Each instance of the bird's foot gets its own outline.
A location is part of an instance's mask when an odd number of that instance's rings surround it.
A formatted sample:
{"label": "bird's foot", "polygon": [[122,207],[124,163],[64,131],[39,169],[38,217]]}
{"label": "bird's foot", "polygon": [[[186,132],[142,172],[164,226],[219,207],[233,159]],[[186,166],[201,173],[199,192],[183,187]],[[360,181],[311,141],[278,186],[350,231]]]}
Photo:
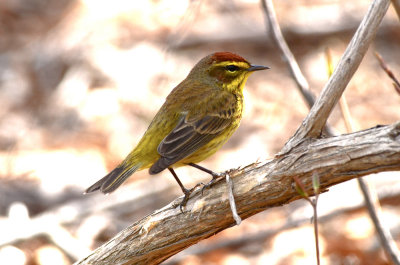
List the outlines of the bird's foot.
{"label": "bird's foot", "polygon": [[183,199],[179,205],[181,213],[183,213],[183,207],[186,206],[187,203],[189,199],[191,194],[195,189],[201,185],[203,184],[201,183],[197,184],[192,188],[190,189],[186,189],[182,190],[184,194],[184,198]]}
{"label": "bird's foot", "polygon": [[206,184],[201,183],[203,186],[201,190],[201,194],[203,195],[204,188],[205,189],[211,187],[218,179],[225,176],[226,174],[225,172],[221,173],[212,172],[211,175],[212,175],[212,179]]}

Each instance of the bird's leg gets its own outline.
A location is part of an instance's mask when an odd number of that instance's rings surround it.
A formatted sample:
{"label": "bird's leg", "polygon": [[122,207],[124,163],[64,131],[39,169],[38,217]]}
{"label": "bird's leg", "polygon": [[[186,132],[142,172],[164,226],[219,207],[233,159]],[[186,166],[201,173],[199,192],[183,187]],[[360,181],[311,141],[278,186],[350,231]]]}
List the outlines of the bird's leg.
{"label": "bird's leg", "polygon": [[212,177],[212,179],[206,184],[204,184],[202,190],[201,189],[202,195],[204,189],[209,187],[220,177],[224,176],[226,174],[222,173],[217,173],[213,171],[196,164],[192,163],[187,164],[189,165],[205,172],[211,175]]}
{"label": "bird's leg", "polygon": [[198,184],[191,189],[186,189],[183,185],[182,183],[173,169],[174,168],[168,168],[168,169],[171,173],[179,185],[181,189],[184,194],[184,197],[182,201],[179,206],[182,213],[183,213],[183,211],[182,206],[183,208],[186,204],[190,196],[190,194],[201,184]]}

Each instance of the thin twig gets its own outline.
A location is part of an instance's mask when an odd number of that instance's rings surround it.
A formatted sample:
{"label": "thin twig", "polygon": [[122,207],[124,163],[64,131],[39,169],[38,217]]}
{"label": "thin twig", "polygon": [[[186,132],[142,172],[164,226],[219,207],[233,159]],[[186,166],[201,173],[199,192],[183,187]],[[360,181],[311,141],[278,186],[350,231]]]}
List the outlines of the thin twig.
{"label": "thin twig", "polygon": [[229,202],[232,214],[235,221],[237,226],[239,226],[242,220],[241,219],[237,212],[236,204],[235,201],[233,193],[233,183],[228,173],[225,174],[226,179],[228,194]]}
{"label": "thin twig", "polygon": [[309,88],[309,85],[306,79],[302,73],[298,64],[290,50],[283,36],[280,28],[278,23],[272,0],[262,0],[261,2],[264,10],[265,18],[272,32],[272,36],[278,47],[281,51],[284,59],[288,65],[291,73],[296,83],[298,88],[305,99],[309,107],[311,108],[315,101],[315,97]]}
{"label": "thin twig", "polygon": [[312,174],[313,182],[313,188],[315,196],[314,200],[312,202],[314,221],[314,228],[316,255],[317,260],[317,264],[320,265],[320,258],[319,239],[318,220],[318,211],[317,213],[318,200],[320,192],[320,181],[319,177],[317,173]]}
{"label": "thin twig", "polygon": [[[340,108],[345,124],[345,125],[347,132],[354,132],[355,128],[354,123],[351,117],[345,94],[343,93],[341,99],[340,97],[339,104]],[[329,48],[328,47],[325,51],[325,55],[327,63],[327,69],[329,78],[332,74],[334,69],[332,56]]]}
{"label": "thin twig", "polygon": [[[377,232],[379,239],[389,261],[396,265],[400,265],[400,252],[395,241],[394,240],[390,232],[382,226],[379,216],[382,216],[381,211],[380,205],[378,200],[379,200],[375,192],[374,191],[374,196],[371,196],[371,191],[368,186],[368,182],[364,182],[363,178],[358,178],[358,183],[361,190],[364,196],[365,203],[369,214]],[[375,197],[375,205],[371,198],[371,197]]]}
{"label": "thin twig", "polygon": [[392,80],[394,82],[393,85],[397,93],[400,95],[400,83],[394,74],[389,67],[385,62],[382,57],[381,57],[379,53],[375,52],[375,55],[379,62],[381,67]]}
{"label": "thin twig", "polygon": [[[276,15],[272,0],[261,0],[262,6],[264,11],[265,19],[268,23],[269,28],[271,29],[272,37],[282,54],[283,59],[285,60],[288,66],[290,72],[299,90],[310,109],[315,101],[315,96],[310,89],[308,82],[302,73],[300,68],[295,58],[287,44],[284,38],[279,25]],[[326,126],[323,128],[325,135],[334,135],[334,132],[330,126]]]}
{"label": "thin twig", "polygon": [[[394,240],[391,234],[381,223],[378,216],[382,216],[381,211],[381,206],[379,202],[379,199],[375,191],[374,187],[369,187],[367,179],[361,178],[357,179],[358,184],[363,196],[368,213],[375,228],[379,238],[382,246],[385,251],[387,258],[392,261],[396,265],[400,265],[400,253]],[[339,102],[342,115],[345,122],[347,132],[350,133],[355,131],[356,129],[349,110],[345,95],[343,94]],[[326,55],[328,67],[328,72],[332,72],[333,65],[331,56],[329,50],[326,50]],[[377,57],[380,62],[383,69],[388,73],[388,70],[391,74],[391,72],[383,61],[379,54],[375,53]]]}
{"label": "thin twig", "polygon": [[[295,59],[284,39],[281,32],[276,16],[273,5],[272,0],[262,0],[262,5],[265,12],[266,18],[269,23],[273,38],[281,51],[288,64],[288,65],[301,93],[311,108],[314,104],[314,97],[309,90],[308,84],[301,72]],[[317,262],[319,262],[318,226],[317,223],[317,197],[314,202],[308,198],[306,194],[301,195],[308,200],[314,209],[314,226],[316,242]],[[343,94],[339,102],[343,115],[345,118],[346,126],[349,130],[353,131],[350,113],[345,98]],[[370,201],[369,192],[364,192],[367,188],[363,180],[359,177],[358,181],[366,201]],[[328,49],[326,51],[326,55],[328,62],[328,73],[330,77],[333,73],[333,67],[331,55]],[[381,237],[379,231],[383,230],[379,223],[374,223],[381,239],[386,241],[385,237]],[[372,220],[374,220],[373,216],[376,216],[375,209],[367,207]],[[301,183],[295,179],[296,183],[301,186]],[[304,188],[300,186],[300,189],[305,192]],[[333,135],[329,131],[327,135]],[[389,254],[389,258],[393,255]],[[393,253],[390,251],[386,253]],[[387,243],[382,245],[388,245]],[[390,241],[391,235],[389,239]]]}
{"label": "thin twig", "polygon": [[316,194],[316,196],[311,205],[312,205],[313,211],[314,221],[313,219],[314,227],[315,245],[316,253],[317,265],[320,265],[320,256],[319,241],[318,222],[318,215],[317,211],[318,199],[318,194]]}
{"label": "thin twig", "polygon": [[312,200],[309,196],[303,184],[296,175],[293,178],[296,184],[296,188],[299,193],[303,198],[309,202],[313,209],[313,216],[315,243],[317,265],[320,265],[320,255],[319,242],[318,221],[318,214],[317,210],[318,200],[320,192],[320,185],[319,178],[317,173],[313,173],[312,175],[313,193],[316,197]]}
{"label": "thin twig", "polygon": [[327,83],[304,121],[293,137],[285,144],[284,148],[280,151],[279,155],[283,155],[293,147],[301,143],[306,138],[315,137],[319,137],[333,108],[337,103],[350,80],[357,69],[369,46],[375,36],[375,34],[390,4],[390,0],[374,0],[371,4],[367,12],[341,58],[335,70]]}
{"label": "thin twig", "polygon": [[[297,64],[293,55],[287,45],[280,30],[273,7],[272,0],[263,0],[262,5],[266,14],[266,17],[269,23],[274,39],[282,52],[284,57],[287,61],[292,74],[299,88],[301,93],[311,107],[314,103],[314,96],[309,96],[308,84],[306,81],[307,90],[303,89],[304,85],[303,79],[305,80]],[[391,237],[389,232],[385,234],[389,234],[389,238],[385,237],[380,231],[384,230],[379,222],[375,223],[374,219],[377,220],[374,207],[370,208],[367,203],[368,211],[379,235],[383,246],[388,246],[389,247],[387,251],[389,258],[394,256],[394,252],[390,250],[390,239]],[[340,99],[339,103],[344,117],[345,117],[346,126],[349,130],[354,131],[353,125],[344,94]],[[366,202],[371,200],[367,187],[367,186],[361,178],[358,181]],[[333,72],[333,66],[329,50],[327,50],[326,53],[328,61],[328,71],[330,77]],[[314,225],[316,239],[317,251],[317,258],[318,256],[318,227],[315,221]],[[314,219],[317,215],[316,206],[310,199],[307,199],[313,207],[314,211]],[[388,72],[387,67],[381,66]],[[390,77],[395,76],[391,73]],[[382,59],[380,64],[382,65]],[[296,178],[295,180],[297,184]]]}

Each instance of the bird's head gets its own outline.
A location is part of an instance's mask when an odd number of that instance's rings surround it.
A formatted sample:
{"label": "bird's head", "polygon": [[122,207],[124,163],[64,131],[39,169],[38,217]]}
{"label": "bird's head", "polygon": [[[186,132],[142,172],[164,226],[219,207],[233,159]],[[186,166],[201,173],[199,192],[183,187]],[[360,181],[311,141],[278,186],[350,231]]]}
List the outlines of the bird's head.
{"label": "bird's head", "polygon": [[225,90],[232,92],[236,91],[241,92],[248,77],[255,71],[269,69],[269,67],[250,64],[247,60],[240,56],[229,52],[216,52],[200,60],[192,70],[190,75],[196,75],[196,79],[216,84],[219,87]]}

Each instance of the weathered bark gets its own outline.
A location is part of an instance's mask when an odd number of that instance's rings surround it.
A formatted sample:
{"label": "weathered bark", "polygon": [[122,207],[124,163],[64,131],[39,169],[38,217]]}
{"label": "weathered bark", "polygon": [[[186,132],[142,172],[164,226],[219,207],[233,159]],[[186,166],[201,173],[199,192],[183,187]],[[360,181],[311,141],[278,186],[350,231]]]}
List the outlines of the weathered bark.
{"label": "weathered bark", "polygon": [[[297,176],[304,184],[309,194],[313,194],[312,183],[312,175],[316,173],[320,180],[321,190],[325,191],[331,186],[358,177],[373,173],[394,170],[400,170],[400,122],[393,125],[378,127],[346,135],[322,139],[307,139],[286,154],[273,160],[251,165],[245,168],[231,171],[230,175],[234,183],[234,191],[238,214],[244,219],[268,208],[282,205],[301,198],[296,190],[293,176]],[[176,205],[180,202],[181,198],[160,210],[142,219],[124,230],[106,244],[97,249],[89,256],[76,264],[157,264],[178,252],[235,224],[229,205],[225,181],[223,179],[209,189],[205,190],[203,196],[198,189],[189,201],[183,214]]]}

